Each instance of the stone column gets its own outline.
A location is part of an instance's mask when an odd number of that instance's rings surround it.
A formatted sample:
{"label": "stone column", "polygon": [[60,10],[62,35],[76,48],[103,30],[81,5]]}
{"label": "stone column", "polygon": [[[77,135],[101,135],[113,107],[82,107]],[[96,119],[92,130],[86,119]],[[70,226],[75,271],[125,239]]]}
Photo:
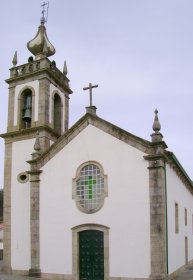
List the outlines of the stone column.
{"label": "stone column", "polygon": [[151,250],[151,272],[150,279],[156,280],[160,280],[164,279],[167,275],[167,226],[166,222],[167,217],[166,206],[166,198],[165,163],[163,155],[151,155],[144,158],[149,161],[149,182],[150,204],[150,228]]}
{"label": "stone column", "polygon": [[150,230],[151,252],[151,270],[150,279],[157,280],[161,280],[166,279],[168,272],[167,265],[168,261],[167,250],[167,210],[166,187],[166,179],[165,160],[164,153],[167,146],[163,140],[163,136],[160,132],[161,126],[158,117],[158,111],[156,108],[155,115],[153,125],[153,134],[151,134],[152,142],[152,154],[144,157],[145,159],[149,161],[149,183],[150,205]]}
{"label": "stone column", "polygon": [[7,273],[11,273],[12,270],[11,265],[11,184],[12,164],[12,143],[7,140],[5,140],[5,152],[4,173],[4,222],[4,231],[3,244],[4,248],[3,265],[3,271]]}
{"label": "stone column", "polygon": [[49,126],[49,108],[50,90],[50,82],[47,78],[43,78],[39,80],[39,100],[38,117],[38,122],[37,124],[41,126],[43,125],[44,127],[45,125]]}
{"label": "stone column", "polygon": [[68,129],[69,125],[69,97],[66,93],[65,95],[65,99],[64,112],[64,131],[65,133]]}
{"label": "stone column", "polygon": [[11,86],[10,84],[9,91],[9,99],[8,103],[9,101],[8,110],[8,117],[7,132],[13,131],[14,130],[13,126],[14,128],[14,112],[15,108],[14,106],[15,90],[15,86]]}
{"label": "stone column", "polygon": [[30,219],[31,239],[31,268],[29,271],[29,276],[34,277],[40,277],[41,275],[40,262],[40,243],[39,222],[39,193],[39,185],[40,180],[39,178],[41,171],[39,170],[33,170],[28,172],[31,176],[30,182],[31,182],[30,204],[31,207],[30,212]]}

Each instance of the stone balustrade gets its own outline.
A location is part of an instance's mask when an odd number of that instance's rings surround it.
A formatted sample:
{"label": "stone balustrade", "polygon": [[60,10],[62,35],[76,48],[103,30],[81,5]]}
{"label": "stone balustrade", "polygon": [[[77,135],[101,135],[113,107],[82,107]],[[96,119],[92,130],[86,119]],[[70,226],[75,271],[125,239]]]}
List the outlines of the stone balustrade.
{"label": "stone balustrade", "polygon": [[32,73],[37,72],[42,70],[46,70],[46,69],[52,72],[57,80],[64,84],[68,86],[68,78],[56,67],[56,63],[54,61],[52,62],[47,59],[48,58],[42,58],[44,59],[37,60],[18,66],[12,67],[10,70],[10,78],[20,77],[28,75]]}

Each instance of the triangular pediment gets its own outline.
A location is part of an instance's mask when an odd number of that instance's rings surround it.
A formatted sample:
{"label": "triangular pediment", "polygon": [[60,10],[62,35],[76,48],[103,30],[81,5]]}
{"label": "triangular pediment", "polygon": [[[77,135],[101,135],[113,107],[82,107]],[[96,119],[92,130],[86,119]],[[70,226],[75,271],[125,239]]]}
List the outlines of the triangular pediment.
{"label": "triangular pediment", "polygon": [[[80,119],[64,134],[44,153],[36,160],[36,163],[40,169],[43,166],[65,147],[70,142],[76,137],[89,125],[91,125],[104,132],[133,147],[147,154],[153,153],[153,148],[152,143],[148,141],[134,135],[124,130],[119,127],[112,124],[93,114],[87,113]],[[34,163],[31,160],[30,163]]]}

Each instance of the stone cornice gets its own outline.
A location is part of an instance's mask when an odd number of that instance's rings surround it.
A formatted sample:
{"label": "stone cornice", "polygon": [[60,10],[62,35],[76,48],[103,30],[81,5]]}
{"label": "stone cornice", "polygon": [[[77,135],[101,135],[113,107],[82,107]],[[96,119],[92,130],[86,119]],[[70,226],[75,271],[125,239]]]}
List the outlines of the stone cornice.
{"label": "stone cornice", "polygon": [[29,170],[31,171],[27,171],[27,174],[31,175],[30,176],[30,182],[39,182],[40,181],[40,177],[39,179],[41,172],[42,174],[42,170]]}
{"label": "stone cornice", "polygon": [[158,168],[162,167],[165,168],[165,163],[166,159],[164,155],[165,154],[155,154],[151,155],[143,156],[145,157],[143,158],[149,161],[149,167],[148,167],[149,169]]}
{"label": "stone cornice", "polygon": [[48,126],[44,125],[46,126],[39,126],[26,129],[19,130],[17,131],[13,131],[2,134],[0,134],[0,137],[5,139],[6,140],[18,141],[21,140],[22,137],[24,137],[24,139],[28,138],[30,139],[35,136],[36,132],[39,131],[43,130],[47,131],[47,132],[52,134],[53,136],[57,138],[59,135],[53,131],[53,129]]}
{"label": "stone cornice", "polygon": [[121,141],[125,142],[125,143],[138,149],[145,153],[150,153],[151,150],[152,152],[152,143],[149,141],[143,139],[130,133],[119,127],[97,116],[89,114],[84,115],[86,116],[89,115],[89,120],[90,124],[91,124],[105,132],[115,137]]}

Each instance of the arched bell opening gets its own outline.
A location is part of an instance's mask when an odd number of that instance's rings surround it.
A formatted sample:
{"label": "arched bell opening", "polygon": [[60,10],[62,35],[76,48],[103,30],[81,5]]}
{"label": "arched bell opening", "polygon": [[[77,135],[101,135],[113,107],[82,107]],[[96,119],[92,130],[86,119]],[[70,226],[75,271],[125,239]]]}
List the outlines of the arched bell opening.
{"label": "arched bell opening", "polygon": [[32,118],[32,91],[29,89],[27,89],[22,92],[20,100],[20,128],[23,129],[31,128]]}
{"label": "arched bell opening", "polygon": [[60,96],[56,93],[54,96],[54,106],[53,123],[55,132],[57,132],[60,136],[62,132],[62,104]]}

